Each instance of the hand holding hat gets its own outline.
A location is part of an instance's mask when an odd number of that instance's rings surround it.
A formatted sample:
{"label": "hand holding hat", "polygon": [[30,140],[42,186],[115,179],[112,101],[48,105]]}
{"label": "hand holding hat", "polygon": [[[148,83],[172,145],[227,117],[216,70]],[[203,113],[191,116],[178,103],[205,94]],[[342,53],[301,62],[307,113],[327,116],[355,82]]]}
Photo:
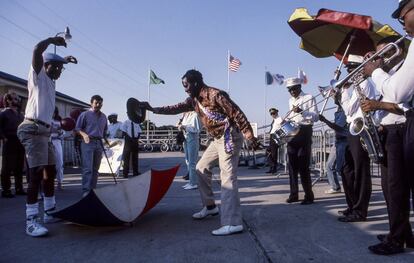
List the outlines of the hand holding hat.
{"label": "hand holding hat", "polygon": [[77,64],[78,63],[77,59],[73,56],[66,56],[64,59],[69,63]]}

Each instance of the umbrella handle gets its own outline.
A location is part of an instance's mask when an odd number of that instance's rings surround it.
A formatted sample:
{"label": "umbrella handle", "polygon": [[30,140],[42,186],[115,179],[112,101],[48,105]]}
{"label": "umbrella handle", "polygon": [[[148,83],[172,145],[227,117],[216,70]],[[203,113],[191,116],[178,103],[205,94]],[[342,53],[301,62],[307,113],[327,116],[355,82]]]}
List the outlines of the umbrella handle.
{"label": "umbrella handle", "polygon": [[351,35],[350,40],[342,57],[340,63],[337,68],[335,72],[334,80],[338,80],[341,74],[341,70],[344,63],[345,57],[348,55],[351,44],[352,44],[356,37],[355,34],[355,30],[353,30],[353,34]]}

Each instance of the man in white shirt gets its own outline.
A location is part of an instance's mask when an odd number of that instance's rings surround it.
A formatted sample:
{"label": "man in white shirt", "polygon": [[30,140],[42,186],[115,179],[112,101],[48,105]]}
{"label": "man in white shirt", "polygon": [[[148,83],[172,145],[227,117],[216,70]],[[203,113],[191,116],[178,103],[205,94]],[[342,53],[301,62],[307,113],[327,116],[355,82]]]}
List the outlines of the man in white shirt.
{"label": "man in white shirt", "polygon": [[120,130],[122,131],[125,142],[123,152],[123,174],[124,178],[128,178],[130,161],[132,158],[132,164],[133,176],[137,176],[141,174],[139,171],[138,164],[139,140],[140,135],[142,132],[141,128],[139,124],[135,123],[128,119],[122,123]]}
{"label": "man in white shirt", "polygon": [[[412,103],[414,84],[412,69],[414,61],[414,53],[411,43],[405,62],[399,62],[398,58],[385,68],[382,59],[367,64],[364,70],[367,75],[371,75],[377,89],[383,97],[382,102],[368,102],[363,105],[364,110],[384,109],[380,112],[381,122],[386,134],[385,144],[388,156],[386,166],[382,174],[382,186],[389,216],[390,233],[377,236],[381,243],[368,247],[374,254],[388,255],[404,252],[404,243],[407,247],[414,248],[414,240],[409,220],[410,204],[410,185],[413,190],[414,135],[414,117],[412,113]],[[393,13],[393,17],[398,19],[405,27],[406,32],[412,37],[414,32],[414,1],[406,0],[400,2],[398,9]],[[378,45],[377,49],[384,47],[386,43]],[[391,43],[397,40],[392,38]]]}
{"label": "man in white shirt", "polygon": [[318,121],[319,114],[318,114],[315,100],[312,95],[304,93],[301,88],[304,81],[300,78],[290,78],[286,80],[286,85],[291,96],[289,103],[290,114],[288,115],[287,119],[293,121],[301,127],[298,133],[287,145],[290,186],[290,195],[286,202],[290,203],[299,201],[298,190],[298,173],[300,174],[301,182],[305,194],[304,199],[300,204],[305,205],[312,204],[314,201],[314,197],[309,166],[310,165],[312,138],[313,129],[312,128],[314,122]]}
{"label": "man in white shirt", "polygon": [[122,132],[120,128],[121,128],[122,123],[117,120],[118,115],[116,113],[112,113],[107,116],[109,123],[108,128],[108,132],[107,130],[108,135],[107,138],[109,139],[118,138],[122,138]]}
{"label": "man in white shirt", "polygon": [[[369,202],[372,190],[370,166],[370,160],[367,152],[362,147],[360,136],[348,134],[348,145],[345,150],[345,163],[343,169],[343,186],[347,202],[348,208],[338,213],[344,214],[337,219],[342,222],[355,222],[366,221],[368,210]],[[351,85],[345,85],[342,89],[341,100],[341,104],[345,114],[349,125],[355,118],[362,117],[362,111],[360,107],[360,102],[359,95],[356,88]],[[375,88],[368,78],[360,84],[361,92],[369,99],[375,99]],[[348,58],[347,69],[348,73],[351,72],[363,62],[363,57],[351,54]]]}
{"label": "man in white shirt", "polygon": [[39,42],[34,48],[31,68],[29,73],[28,82],[28,88],[29,94],[25,114],[25,120],[20,125],[17,133],[19,138],[25,149],[28,168],[28,177],[29,179],[27,192],[26,215],[26,234],[35,237],[47,235],[48,230],[38,222],[39,205],[37,201],[39,188],[41,184],[43,185],[44,199],[44,223],[48,223],[54,221],[53,217],[48,213],[55,211],[54,181],[56,173],[54,148],[50,140],[50,129],[52,120],[52,116],[55,109],[55,82],[60,76],[63,69],[63,64],[70,62],[77,63],[76,59],[71,56],[63,58],[55,54],[48,53],[42,54],[51,43],[57,46],[66,46],[65,40],[61,37],[52,37]]}
{"label": "man in white shirt", "polygon": [[265,173],[269,173],[273,174],[277,172],[278,160],[278,152],[279,146],[275,140],[275,132],[281,127],[282,119],[278,114],[278,110],[275,108],[271,108],[270,107],[269,112],[272,118],[272,122],[270,125],[270,137],[269,146],[267,150],[269,152],[269,156],[268,161],[270,167],[268,171]]}

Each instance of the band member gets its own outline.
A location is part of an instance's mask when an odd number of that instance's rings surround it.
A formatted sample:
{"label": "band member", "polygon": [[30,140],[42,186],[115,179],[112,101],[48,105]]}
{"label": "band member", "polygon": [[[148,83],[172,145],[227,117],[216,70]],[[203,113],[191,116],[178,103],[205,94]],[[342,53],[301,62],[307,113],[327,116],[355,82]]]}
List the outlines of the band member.
{"label": "band member", "polygon": [[[344,214],[337,219],[342,222],[354,222],[365,221],[368,213],[368,209],[372,188],[370,166],[370,160],[367,152],[363,149],[359,135],[355,135],[348,134],[348,146],[345,151],[345,164],[343,168],[343,184],[348,208],[338,213]],[[342,90],[341,104],[347,117],[347,122],[350,123],[356,118],[362,116],[362,111],[360,107],[360,95],[357,90],[353,85],[345,85]],[[375,88],[368,78],[360,84],[361,94],[369,99],[375,99]],[[363,57],[352,54],[348,56],[347,70],[349,74],[352,71],[363,62]]]}
{"label": "band member", "polygon": [[289,100],[289,107],[290,113],[287,118],[300,125],[299,133],[287,144],[288,159],[290,190],[290,195],[286,202],[290,203],[299,201],[298,178],[298,173],[300,174],[301,182],[305,194],[304,199],[300,204],[305,205],[312,204],[314,201],[314,197],[309,166],[310,164],[311,153],[312,135],[313,131],[312,127],[314,122],[318,121],[318,117],[319,117],[315,100],[311,95],[307,94],[302,91],[302,85],[305,81],[301,78],[290,78],[286,80],[286,85],[291,97]]}
{"label": "band member", "polygon": [[77,63],[76,59],[71,56],[63,58],[55,54],[48,53],[42,54],[51,43],[57,46],[66,46],[65,40],[61,37],[52,37],[39,42],[34,48],[31,68],[29,73],[28,82],[28,87],[29,95],[25,113],[25,119],[18,128],[17,134],[25,149],[28,168],[28,174],[29,182],[27,192],[26,217],[26,233],[34,237],[46,235],[49,231],[38,222],[39,205],[37,201],[40,184],[42,183],[44,195],[44,224],[55,220],[49,213],[55,209],[54,182],[56,173],[54,148],[50,140],[50,127],[55,106],[55,82],[60,76],[63,69],[63,65],[69,62],[73,63]]}
{"label": "band member", "polygon": [[[405,112],[406,121],[405,125],[396,123],[386,126],[387,136],[385,142],[388,153],[386,177],[383,177],[383,190],[387,205],[389,215],[390,231],[388,235],[377,237],[383,242],[369,247],[370,251],[376,254],[387,255],[404,252],[404,242],[407,247],[414,247],[414,241],[411,226],[409,220],[409,189],[406,188],[408,183],[413,190],[414,136],[414,116],[412,106],[414,91],[414,78],[412,73],[412,69],[414,62],[414,48],[411,43],[405,60],[401,66],[397,65],[391,68],[393,64],[398,63],[398,61],[392,62],[384,68],[382,59],[378,59],[367,64],[364,68],[365,74],[372,76],[373,81],[383,97],[383,102],[367,102],[364,110],[385,109],[389,111],[385,117],[392,122],[393,117],[398,121],[403,121],[403,116],[397,115]],[[392,14],[393,18],[397,18],[404,26],[405,31],[412,37],[414,36],[414,1],[410,0],[400,1],[399,6],[396,11]],[[403,107],[401,112],[397,104]]]}
{"label": "band member", "polygon": [[15,193],[17,195],[27,195],[23,188],[23,176],[22,176],[24,164],[24,149],[17,136],[17,128],[23,121],[24,117],[22,113],[20,113],[19,108],[21,104],[20,99],[15,92],[10,92],[4,95],[3,100],[5,108],[0,114],[0,139],[3,141],[2,154],[1,183],[2,189],[2,197],[9,198],[14,197],[14,196],[10,189],[11,187],[11,176],[14,175]]}
{"label": "band member", "polygon": [[103,103],[103,98],[99,95],[92,96],[90,101],[91,107],[88,111],[82,112],[77,121],[75,130],[81,135],[83,140],[81,144],[82,160],[82,188],[83,196],[86,196],[90,190],[96,188],[98,177],[98,172],[100,165],[104,147],[101,139],[105,139],[105,135],[107,130],[107,119],[105,115],[101,110]]}
{"label": "band member", "polygon": [[132,166],[133,176],[137,176],[141,174],[139,171],[138,166],[139,139],[142,132],[140,125],[131,121],[132,120],[127,120],[122,123],[120,129],[122,132],[125,142],[122,157],[123,155],[123,174],[124,178],[128,178],[130,167],[130,160],[132,160]]}
{"label": "band member", "polygon": [[59,112],[57,107],[55,107],[55,109],[51,125],[51,139],[55,150],[56,170],[57,187],[60,191],[61,190],[63,189],[62,185],[63,179],[63,154],[62,145],[63,135],[64,133],[61,126],[61,116],[59,116]]}
{"label": "band member", "polygon": [[122,134],[121,127],[122,123],[117,120],[118,116],[118,114],[114,113],[110,113],[112,114],[108,115],[108,120],[110,124],[108,125],[107,138],[109,139],[118,138],[122,138]]}
{"label": "band member", "polygon": [[[345,162],[345,150],[348,144],[347,139],[349,132],[346,120],[346,116],[340,104],[341,98],[341,93],[337,92],[335,95],[335,103],[337,106],[337,110],[334,114],[334,123],[327,120],[323,115],[319,115],[319,120],[325,123],[329,127],[335,131],[335,145],[331,150],[330,157],[333,153],[335,157],[333,166],[329,168],[335,171],[331,174],[328,173],[328,181],[331,188],[324,192],[330,194],[341,192],[341,187],[337,175],[339,174],[344,182],[342,170],[344,166]],[[329,164],[329,161],[326,162]]]}
{"label": "band member", "polygon": [[268,160],[270,168],[268,169],[270,170],[265,173],[269,173],[273,174],[277,172],[278,162],[278,154],[279,146],[275,140],[275,131],[279,129],[282,122],[282,118],[278,115],[278,110],[275,108],[271,108],[270,107],[269,112],[272,118],[272,122],[270,125],[270,138],[269,145],[267,150],[269,154]]}
{"label": "band member", "polygon": [[243,231],[242,218],[240,208],[240,202],[238,193],[237,170],[239,158],[239,154],[243,143],[243,135],[251,144],[254,149],[258,147],[257,139],[254,137],[252,128],[244,113],[240,109],[230,98],[228,94],[218,89],[205,85],[201,72],[194,70],[188,70],[182,78],[182,82],[185,92],[190,96],[185,101],[176,105],[157,108],[153,108],[147,103],[143,103],[143,106],[157,114],[177,114],[189,111],[195,111],[200,117],[203,124],[214,139],[210,144],[199,161],[196,167],[198,177],[199,189],[204,207],[201,211],[194,214],[193,219],[202,219],[210,215],[216,215],[220,212],[215,204],[212,188],[212,168],[218,163],[220,168],[221,186],[221,223],[222,227],[216,230],[212,231],[212,235],[228,235]]}

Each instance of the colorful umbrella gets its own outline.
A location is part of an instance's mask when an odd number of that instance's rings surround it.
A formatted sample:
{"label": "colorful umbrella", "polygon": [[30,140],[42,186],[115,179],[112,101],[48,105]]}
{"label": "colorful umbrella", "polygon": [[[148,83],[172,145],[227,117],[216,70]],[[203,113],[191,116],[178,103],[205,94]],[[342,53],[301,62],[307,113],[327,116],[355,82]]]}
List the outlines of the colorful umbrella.
{"label": "colorful umbrella", "polygon": [[117,184],[94,189],[86,196],[76,203],[68,207],[54,213],[53,216],[72,222],[85,225],[98,226],[107,226],[120,225],[132,222],[147,212],[157,204],[167,192],[180,166],[177,166],[170,169],[161,171],[153,170]]}
{"label": "colorful umbrella", "polygon": [[352,35],[355,36],[348,53],[352,54],[364,56],[367,52],[375,50],[375,46],[378,41],[389,36],[395,35],[400,36],[397,32],[388,25],[383,25],[372,19],[372,17],[350,13],[335,11],[321,8],[316,16],[311,16],[305,8],[297,8],[288,21],[288,23],[295,33],[301,37],[301,41],[300,48],[305,50],[315,57],[320,58],[334,56],[338,58],[342,57],[350,41]]}

